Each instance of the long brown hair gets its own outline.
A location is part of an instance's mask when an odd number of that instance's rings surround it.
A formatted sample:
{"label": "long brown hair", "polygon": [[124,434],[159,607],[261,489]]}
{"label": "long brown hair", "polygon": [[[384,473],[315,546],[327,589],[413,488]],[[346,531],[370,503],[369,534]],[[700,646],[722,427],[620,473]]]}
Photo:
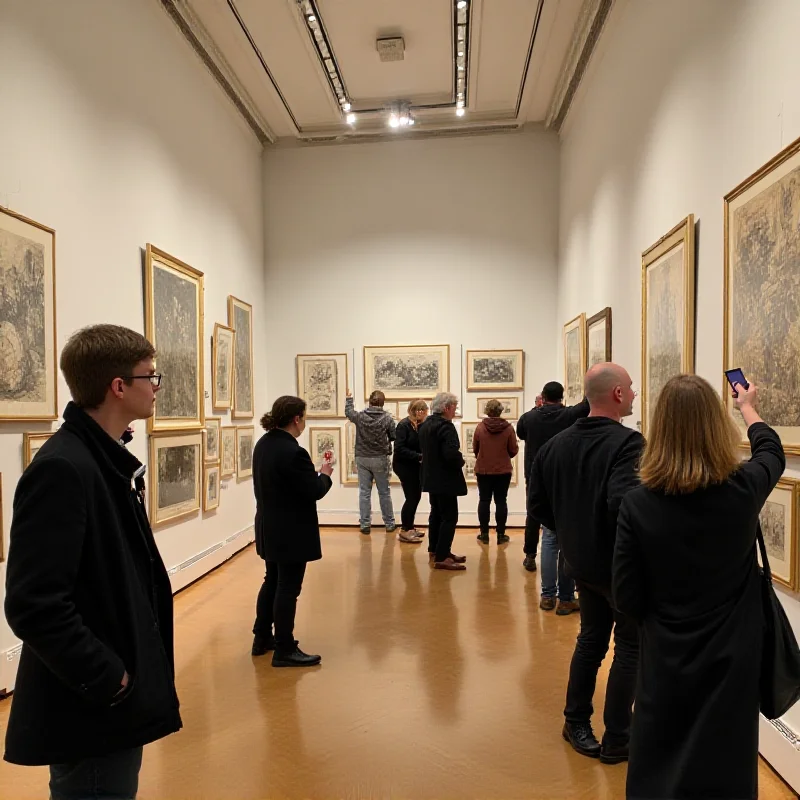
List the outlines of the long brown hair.
{"label": "long brown hair", "polygon": [[661,391],[654,410],[651,428],[641,464],[640,475],[643,485],[670,494],[687,494],[706,487],[724,482],[740,465],[737,449],[740,437],[720,398],[708,382],[696,375],[679,375],[670,379]]}

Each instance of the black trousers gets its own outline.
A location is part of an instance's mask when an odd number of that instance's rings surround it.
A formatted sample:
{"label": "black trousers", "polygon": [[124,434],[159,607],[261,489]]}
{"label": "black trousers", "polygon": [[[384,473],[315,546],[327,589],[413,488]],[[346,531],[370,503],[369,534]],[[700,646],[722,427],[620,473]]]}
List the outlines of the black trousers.
{"label": "black trousers", "polygon": [[524,551],[525,555],[531,555],[535,557],[539,546],[541,523],[532,516],[528,499],[528,480],[526,477],[526,513],[525,532]]}
{"label": "black trousers", "polygon": [[451,550],[458,518],[458,497],[453,495],[429,493],[431,509],[429,520],[428,543],[428,551],[435,553],[435,561],[442,561],[449,557]]}
{"label": "black trousers", "polygon": [[265,637],[272,635],[273,627],[277,651],[290,652],[295,648],[294,628],[297,600],[301,592],[307,562],[266,562],[266,574],[257,598],[256,619],[253,630],[254,634]]}
{"label": "black trousers", "polygon": [[422,495],[420,470],[419,465],[407,464],[398,462],[393,467],[395,474],[399,477],[405,500],[401,512],[401,530],[408,531],[414,529],[416,512]]}
{"label": "black trousers", "polygon": [[635,692],[638,663],[638,629],[634,620],[616,611],[611,604],[609,590],[577,581],[580,602],[581,626],[571,664],[565,711],[565,719],[571,723],[589,722],[593,713],[593,699],[598,671],[608,650],[613,627],[614,639],[614,655],[607,683],[604,716],[605,731],[604,740],[612,745],[625,744],[629,741],[632,709]]}
{"label": "black trousers", "polygon": [[478,517],[481,533],[488,534],[490,523],[491,503],[494,496],[495,506],[496,529],[498,537],[505,533],[508,513],[507,497],[512,475],[509,473],[490,475],[476,474],[479,495],[478,512]]}

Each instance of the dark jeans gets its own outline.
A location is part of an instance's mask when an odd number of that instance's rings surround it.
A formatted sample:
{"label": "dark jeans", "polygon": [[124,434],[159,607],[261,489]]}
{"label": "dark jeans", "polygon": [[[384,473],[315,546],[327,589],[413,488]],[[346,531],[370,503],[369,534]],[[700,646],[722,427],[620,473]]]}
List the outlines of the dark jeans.
{"label": "dark jeans", "polygon": [[416,512],[422,495],[420,470],[418,465],[411,465],[396,463],[393,470],[400,480],[405,499],[401,512],[401,530],[408,531],[414,529]]}
{"label": "dark jeans", "polygon": [[257,615],[253,630],[254,634],[264,637],[272,635],[273,625],[277,650],[284,652],[293,650],[295,646],[294,627],[297,600],[301,592],[307,562],[266,562],[266,574],[257,599]]}
{"label": "dark jeans", "polygon": [[496,530],[498,536],[504,535],[508,516],[507,497],[512,475],[508,473],[491,475],[476,474],[479,494],[478,517],[481,533],[489,535],[491,503],[493,496],[495,503]]}
{"label": "dark jeans", "polygon": [[435,553],[435,561],[442,561],[449,557],[451,550],[458,518],[458,497],[453,495],[429,493],[431,509],[429,520],[428,545],[429,552]]}
{"label": "dark jeans", "polygon": [[100,757],[94,757],[75,762],[63,764],[54,764],[50,766],[50,800],[133,800],[136,796],[138,789],[139,774],[142,762],[143,747],[119,751]]}
{"label": "dark jeans", "polygon": [[529,510],[528,493],[528,479],[526,479],[526,515],[525,530],[524,553],[535,557],[538,549],[540,537],[540,529],[541,523],[533,517]]}
{"label": "dark jeans", "polygon": [[638,629],[634,620],[612,609],[609,590],[578,581],[581,621],[581,626],[571,664],[565,711],[565,719],[571,723],[585,723],[590,721],[593,711],[592,703],[598,671],[608,650],[613,626],[614,638],[614,655],[607,683],[604,713],[605,741],[612,745],[627,743],[629,739],[632,707],[634,698],[638,664]]}

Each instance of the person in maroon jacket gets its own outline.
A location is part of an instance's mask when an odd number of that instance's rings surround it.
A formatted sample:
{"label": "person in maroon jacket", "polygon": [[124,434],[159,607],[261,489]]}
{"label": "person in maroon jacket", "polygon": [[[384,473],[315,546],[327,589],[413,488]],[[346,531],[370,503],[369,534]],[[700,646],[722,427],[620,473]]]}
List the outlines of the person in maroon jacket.
{"label": "person in maroon jacket", "polygon": [[513,468],[511,459],[517,455],[519,448],[514,430],[508,421],[501,418],[503,407],[499,400],[491,399],[486,404],[486,412],[488,416],[478,424],[473,437],[473,451],[476,457],[475,471],[479,492],[478,514],[480,529],[478,540],[485,544],[489,544],[489,533],[491,502],[494,496],[497,539],[498,545],[507,544],[510,540],[505,531],[508,514],[507,496],[513,472]]}

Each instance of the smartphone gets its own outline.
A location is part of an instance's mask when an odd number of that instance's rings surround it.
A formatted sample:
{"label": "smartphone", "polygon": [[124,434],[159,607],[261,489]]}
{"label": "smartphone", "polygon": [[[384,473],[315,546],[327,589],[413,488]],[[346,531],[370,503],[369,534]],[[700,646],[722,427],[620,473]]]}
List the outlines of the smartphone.
{"label": "smartphone", "polygon": [[741,368],[733,368],[735,369],[725,370],[724,374],[734,392],[735,396],[739,396],[735,391],[735,384],[738,384],[746,389],[749,389],[749,384],[746,380],[743,372]]}

